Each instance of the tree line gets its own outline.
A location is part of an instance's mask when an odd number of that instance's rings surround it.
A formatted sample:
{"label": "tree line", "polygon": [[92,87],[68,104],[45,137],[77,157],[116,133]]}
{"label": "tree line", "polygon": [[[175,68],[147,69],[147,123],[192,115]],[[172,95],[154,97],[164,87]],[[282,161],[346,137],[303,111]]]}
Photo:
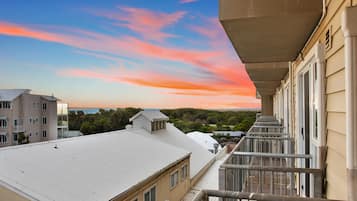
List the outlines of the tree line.
{"label": "tree line", "polygon": [[[160,110],[170,118],[170,122],[185,133],[193,131],[210,132],[218,130],[222,131],[246,131],[251,127],[255,120],[256,116],[256,112],[248,111],[220,111],[197,109],[183,108],[185,109],[168,109]],[[79,130],[86,135],[124,129],[127,124],[129,124],[129,119],[142,109],[139,108],[119,108],[115,110],[113,109],[108,110],[100,109],[96,114],[86,114],[82,111],[69,111],[69,130]]]}

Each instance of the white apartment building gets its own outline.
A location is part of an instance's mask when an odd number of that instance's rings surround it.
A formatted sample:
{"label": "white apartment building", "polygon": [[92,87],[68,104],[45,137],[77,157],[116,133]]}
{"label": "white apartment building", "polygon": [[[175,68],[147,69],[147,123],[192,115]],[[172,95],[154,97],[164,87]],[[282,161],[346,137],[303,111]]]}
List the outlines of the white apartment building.
{"label": "white apartment building", "polygon": [[30,90],[26,89],[0,89],[0,147],[15,145],[19,144],[37,142],[57,139],[57,99],[52,96],[38,95],[30,94]]}

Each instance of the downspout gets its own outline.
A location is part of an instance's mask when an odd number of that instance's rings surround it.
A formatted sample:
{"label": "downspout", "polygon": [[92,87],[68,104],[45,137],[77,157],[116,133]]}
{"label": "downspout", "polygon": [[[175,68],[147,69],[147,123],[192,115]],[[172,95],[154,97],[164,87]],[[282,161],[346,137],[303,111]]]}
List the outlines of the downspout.
{"label": "downspout", "polygon": [[347,199],[350,201],[357,201],[357,133],[357,67],[357,6],[355,7],[348,7],[343,11],[342,18],[342,29],[344,34],[345,54],[345,75],[346,97],[346,157],[347,179]]}

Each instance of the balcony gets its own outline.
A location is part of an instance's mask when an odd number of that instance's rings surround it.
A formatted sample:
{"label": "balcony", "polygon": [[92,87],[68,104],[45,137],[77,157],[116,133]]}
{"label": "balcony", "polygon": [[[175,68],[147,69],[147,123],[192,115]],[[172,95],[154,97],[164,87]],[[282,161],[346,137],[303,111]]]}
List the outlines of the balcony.
{"label": "balcony", "polygon": [[24,132],[25,130],[23,125],[16,125],[14,126],[13,127],[13,132],[16,133]]}
{"label": "balcony", "polygon": [[65,120],[61,121],[59,119],[58,123],[58,127],[62,128],[63,127],[68,127],[68,121],[63,121]]}
{"label": "balcony", "polygon": [[313,155],[296,154],[295,147],[295,139],[291,137],[280,123],[271,117],[260,117],[254,124],[248,132],[247,136],[243,137],[227,158],[219,168],[219,191],[211,190],[203,190],[195,197],[194,201],[202,201],[211,200],[210,197],[221,198],[225,201],[230,200],[257,200],[261,201],[280,200],[324,200],[323,190],[324,173],[322,169],[314,168],[306,168],[305,164],[312,164]]}

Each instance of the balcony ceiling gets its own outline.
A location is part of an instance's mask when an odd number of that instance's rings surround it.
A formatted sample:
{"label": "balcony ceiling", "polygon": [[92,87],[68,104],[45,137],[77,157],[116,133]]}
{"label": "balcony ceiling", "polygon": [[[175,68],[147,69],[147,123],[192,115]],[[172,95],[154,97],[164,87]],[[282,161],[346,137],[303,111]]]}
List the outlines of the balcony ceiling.
{"label": "balcony ceiling", "polygon": [[296,58],[316,26],[322,14],[322,0],[220,0],[220,20],[224,28],[241,60],[245,63],[276,62],[292,61]]}
{"label": "balcony ceiling", "polygon": [[289,63],[287,62],[272,62],[270,63],[249,63],[245,65],[246,69],[247,72],[254,84],[255,84],[256,88],[260,95],[264,96],[265,95],[272,95],[275,93],[275,89],[281,84],[281,80],[285,77],[288,72],[289,68]]}

